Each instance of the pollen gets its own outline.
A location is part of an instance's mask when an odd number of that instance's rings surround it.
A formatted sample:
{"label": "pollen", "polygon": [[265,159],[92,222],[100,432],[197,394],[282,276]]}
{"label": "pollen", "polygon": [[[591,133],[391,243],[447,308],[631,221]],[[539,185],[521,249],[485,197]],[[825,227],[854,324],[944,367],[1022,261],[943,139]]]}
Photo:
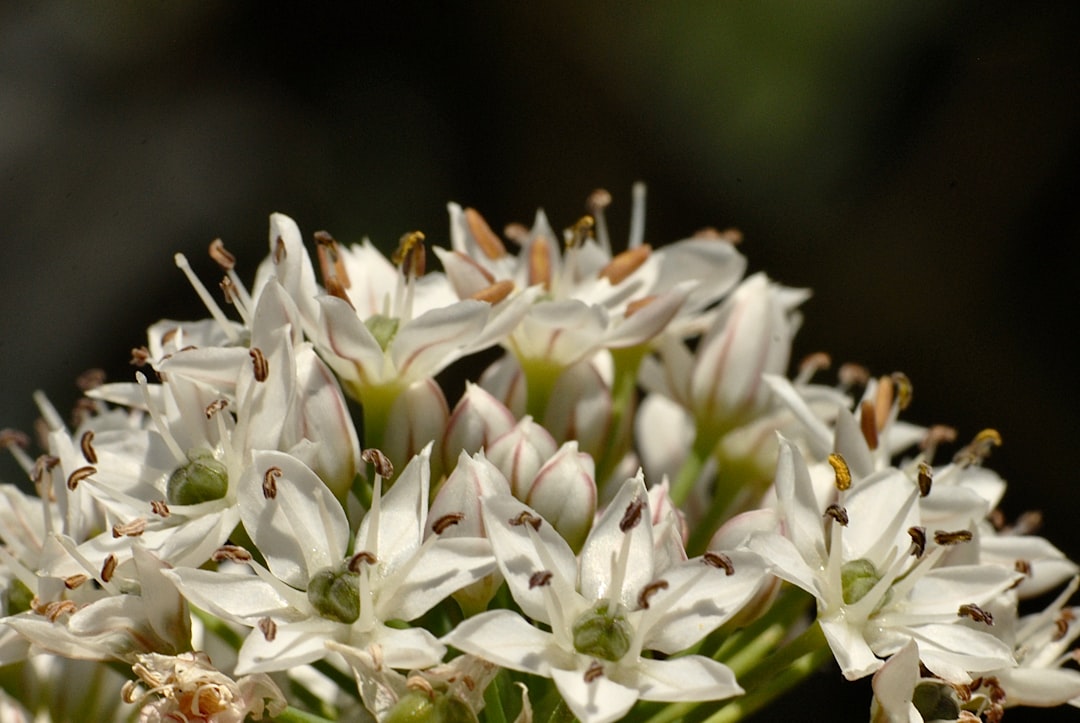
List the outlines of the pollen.
{"label": "pollen", "polygon": [[425,235],[419,231],[415,231],[404,234],[400,239],[398,248],[392,255],[392,262],[399,266],[407,277],[416,278],[423,276],[425,269],[425,248],[424,243]]}
{"label": "pollen", "polygon": [[572,227],[566,230],[565,235],[565,243],[567,248],[580,248],[586,241],[595,237],[595,219],[590,215],[585,215],[578,220]]}
{"label": "pollen", "polygon": [[850,488],[852,483],[852,479],[849,467],[842,455],[838,453],[833,453],[828,456],[828,461],[834,470],[835,478],[835,485],[837,490],[844,491]]}

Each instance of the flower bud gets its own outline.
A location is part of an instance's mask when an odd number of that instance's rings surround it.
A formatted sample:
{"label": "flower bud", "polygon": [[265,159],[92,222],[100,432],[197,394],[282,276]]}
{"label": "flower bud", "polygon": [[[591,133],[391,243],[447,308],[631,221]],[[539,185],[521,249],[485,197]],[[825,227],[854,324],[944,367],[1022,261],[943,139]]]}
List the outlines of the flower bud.
{"label": "flower bud", "polygon": [[[544,427],[551,432],[555,440],[566,441],[572,439],[577,441],[582,450],[597,457],[605,451],[611,437],[612,401],[610,385],[597,368],[597,358],[580,362],[569,367],[562,372],[554,386],[544,416]],[[605,356],[610,367],[610,355],[605,352]]]}
{"label": "flower bud", "polygon": [[487,451],[487,458],[497,466],[509,482],[514,496],[522,500],[526,498],[529,488],[543,464],[556,453],[558,446],[549,432],[541,426],[533,421],[532,417],[526,416],[511,430],[497,439]]}
{"label": "flower bud", "polygon": [[449,419],[442,441],[441,449],[444,469],[452,470],[460,453],[474,454],[482,449],[489,449],[493,441],[513,428],[516,420],[511,411],[489,392],[480,386],[467,381],[465,392],[455,407]]}
{"label": "flower bud", "polygon": [[381,451],[390,459],[395,469],[403,469],[408,461],[422,450],[425,445],[443,436],[449,414],[447,402],[436,380],[428,378],[414,383],[401,392],[393,402],[382,437]]}
{"label": "flower bud", "polygon": [[478,719],[476,713],[462,700],[455,695],[434,691],[428,692],[417,690],[410,690],[390,709],[383,723],[476,723]]}
{"label": "flower bud", "polygon": [[597,490],[595,480],[595,463],[589,455],[578,451],[577,442],[571,441],[562,445],[556,454],[546,462],[528,486],[524,500],[555,528],[574,550],[580,550],[590,530],[596,509]]}
{"label": "flower bud", "polygon": [[196,449],[188,452],[188,462],[177,468],[170,476],[166,486],[166,498],[169,504],[178,505],[193,505],[223,498],[228,490],[228,473],[225,464],[215,458],[210,450]]}

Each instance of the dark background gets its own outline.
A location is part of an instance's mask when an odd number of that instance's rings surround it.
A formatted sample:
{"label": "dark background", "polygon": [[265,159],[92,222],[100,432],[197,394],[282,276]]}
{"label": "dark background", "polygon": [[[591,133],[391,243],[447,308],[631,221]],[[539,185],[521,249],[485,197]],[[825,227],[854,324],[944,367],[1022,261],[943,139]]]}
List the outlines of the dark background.
{"label": "dark background", "polygon": [[[1079,327],[1076,295],[1080,150],[1078,6],[977,3],[556,3],[322,6],[300,10],[259,3],[162,2],[148,3],[5,2],[0,13],[0,425],[29,429],[35,414],[30,392],[42,388],[64,410],[75,400],[74,376],[90,366],[104,367],[113,379],[129,379],[128,352],[157,318],[205,315],[171,256],[184,251],[209,282],[218,276],[203,251],[219,235],[240,258],[240,274],[249,280],[265,250],[269,212],[292,214],[306,236],[325,228],[341,240],[392,244],[405,230],[422,229],[433,243],[447,243],[447,200],[478,207],[497,230],[544,207],[558,229],[578,219],[587,193],[602,186],[615,196],[608,218],[616,239],[626,238],[632,182],[648,182],[647,241],[660,245],[708,225],[741,228],[750,265],[787,284],[814,288],[794,357],[821,350],[881,373],[903,370],[915,384],[911,420],[954,425],[965,442],[983,427],[996,427],[1006,441],[989,462],[1011,482],[1005,511],[1045,510],[1045,535],[1079,559],[1076,452],[1080,430],[1073,337]],[[868,695],[833,674],[804,687],[785,715],[820,720],[865,720]],[[0,473],[9,482],[22,475],[6,455]]]}

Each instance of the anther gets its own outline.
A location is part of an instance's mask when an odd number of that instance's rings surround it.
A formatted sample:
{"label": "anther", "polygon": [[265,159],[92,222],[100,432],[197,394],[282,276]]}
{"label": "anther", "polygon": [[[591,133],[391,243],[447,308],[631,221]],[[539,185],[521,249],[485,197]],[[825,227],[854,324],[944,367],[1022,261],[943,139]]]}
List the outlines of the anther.
{"label": "anther", "polygon": [[211,558],[214,562],[218,562],[229,561],[239,563],[245,563],[252,560],[252,556],[250,552],[239,546],[230,544],[226,544],[216,550],[212,553]]}
{"label": "anther", "polygon": [[852,483],[852,479],[850,469],[843,456],[838,453],[831,453],[828,457],[828,462],[834,470],[835,478],[835,485],[838,491],[844,491],[850,488]]}
{"label": "anther", "polygon": [[125,536],[132,537],[137,537],[142,535],[145,531],[147,523],[145,518],[138,517],[127,523],[122,524],[117,522],[112,528],[112,534],[113,538],[117,538]]}
{"label": "anther", "polygon": [[85,392],[98,388],[106,382],[106,375],[105,371],[99,368],[92,368],[80,373],[76,379],[76,386],[80,391]]}
{"label": "anther", "polygon": [[451,527],[461,522],[465,516],[463,513],[457,512],[444,515],[435,520],[432,525],[432,530],[436,535],[440,535]]}
{"label": "anther", "polygon": [[702,557],[703,562],[708,565],[715,568],[723,569],[727,576],[733,575],[735,571],[733,563],[728,555],[721,553],[705,552]]}
{"label": "anther", "polygon": [[1043,522],[1043,515],[1041,511],[1034,510],[1024,512],[1020,515],[1010,529],[1010,533],[1014,535],[1031,535],[1036,533],[1042,528]]}
{"label": "anther", "polygon": [[954,458],[954,462],[963,466],[970,466],[980,463],[988,457],[993,447],[1001,446],[1002,441],[1000,434],[995,429],[984,429],[977,434],[970,444],[958,451]]}
{"label": "anther", "polygon": [[993,626],[993,617],[991,613],[983,610],[978,605],[973,604],[962,604],[958,610],[958,617],[967,617],[977,622],[983,623],[989,626]]}
{"label": "anther", "polygon": [[865,367],[859,364],[849,362],[841,365],[837,372],[838,380],[843,387],[864,386],[868,383],[870,376],[869,370]]}
{"label": "anther", "polygon": [[324,280],[333,278],[345,289],[351,288],[351,282],[345,265],[340,252],[340,247],[337,241],[327,231],[319,231],[314,234],[320,266]]}
{"label": "anther", "polygon": [[586,683],[591,683],[603,676],[604,670],[603,665],[597,661],[594,660],[585,672],[583,677]]}
{"label": "anther", "polygon": [[343,283],[335,277],[329,277],[324,280],[324,284],[329,295],[336,297],[346,302],[355,311],[355,306],[351,300]]}
{"label": "anther", "polygon": [[171,513],[165,500],[152,500],[150,503],[151,511],[153,514],[164,519],[169,517]]}
{"label": "anther", "polygon": [[598,278],[606,278],[613,286],[618,285],[644,264],[651,254],[651,248],[647,243],[633,249],[629,249],[617,255],[602,269],[598,273]]}
{"label": "anther", "polygon": [[205,408],[204,412],[207,419],[212,419],[215,414],[228,406],[228,401],[225,399],[220,399],[211,403]]}
{"label": "anther", "polygon": [[427,697],[430,701],[434,701],[436,696],[436,692],[430,681],[429,681],[421,675],[415,674],[411,674],[407,679],[405,684],[407,689],[413,692],[419,693]]}
{"label": "anther", "polygon": [[580,248],[588,239],[595,238],[594,233],[595,221],[591,215],[585,215],[578,220],[570,229],[567,229],[564,235],[566,248]]}
{"label": "anther", "polygon": [[541,587],[549,585],[553,577],[553,573],[551,571],[543,570],[532,574],[529,579],[529,589],[533,589],[537,587]]}
{"label": "anther", "polygon": [[85,459],[92,465],[97,464],[98,459],[95,451],[92,445],[94,434],[93,430],[87,430],[82,436],[80,440],[80,448]]}
{"label": "anther", "polygon": [[907,376],[901,372],[895,372],[891,375],[891,379],[896,389],[896,394],[899,410],[906,410],[909,406],[913,397],[913,386]]}
{"label": "anther", "polygon": [[238,298],[239,294],[234,283],[230,277],[226,276],[219,283],[219,287],[223,294],[226,304],[235,305]]}
{"label": "anther", "polygon": [[37,608],[33,611],[44,616],[51,622],[56,622],[62,615],[75,613],[79,607],[72,601],[66,599],[61,601],[53,601]]}
{"label": "anther", "polygon": [[506,225],[503,231],[503,235],[515,243],[519,246],[523,246],[529,235],[529,230],[521,223],[514,222]]}
{"label": "anther", "polygon": [[920,526],[913,526],[907,530],[912,542],[912,554],[916,557],[922,557],[925,551],[927,539],[925,528]]}
{"label": "anther", "polygon": [[973,539],[973,535],[971,531],[963,530],[949,532],[940,530],[934,532],[934,539],[937,544],[942,545],[952,545],[969,542]]}
{"label": "anther", "polygon": [[655,295],[648,295],[634,300],[627,304],[625,312],[625,317],[628,318],[655,301],[658,297]]}
{"label": "anther", "polygon": [[401,268],[406,277],[417,278],[424,275],[425,267],[425,248],[424,243],[425,235],[418,230],[404,234],[400,239],[398,249],[392,254],[392,261]]}
{"label": "anther", "polygon": [[932,482],[932,471],[928,464],[920,462],[918,470],[917,482],[921,498],[928,496],[931,490]]}
{"label": "anther", "polygon": [[129,362],[132,366],[144,366],[150,363],[150,352],[146,346],[131,348],[131,358]]}
{"label": "anther", "polygon": [[832,362],[831,358],[827,353],[819,351],[808,355],[802,359],[799,365],[799,379],[808,382],[817,372],[830,368]]}
{"label": "anther", "polygon": [[276,637],[277,629],[276,623],[270,617],[264,617],[258,620],[258,628],[263,635],[266,642],[273,642]]}
{"label": "anther", "polygon": [[123,702],[130,705],[135,703],[141,696],[141,690],[139,684],[134,680],[128,680],[122,685],[121,694],[121,698]]}
{"label": "anther", "polygon": [[287,250],[286,245],[282,237],[278,236],[275,241],[273,253],[273,260],[276,265],[280,265],[287,257]]}
{"label": "anther", "polygon": [[875,417],[875,408],[873,403],[868,400],[863,400],[860,405],[860,428],[864,438],[868,446],[871,451],[876,450],[878,446],[878,438]]}
{"label": "anther", "polygon": [[665,580],[660,579],[650,583],[644,586],[639,594],[637,602],[640,609],[649,609],[649,599],[660,591],[668,589],[669,583]]}
{"label": "anther", "polygon": [[1054,623],[1055,629],[1052,635],[1052,641],[1056,642],[1064,639],[1068,633],[1070,622],[1071,621],[1063,616],[1055,619]]}
{"label": "anther", "polygon": [[394,472],[393,465],[383,452],[377,449],[373,448],[362,450],[361,457],[364,462],[373,465],[375,473],[384,479],[388,479],[392,477]]}
{"label": "anther", "polygon": [[262,486],[262,491],[265,499],[274,499],[277,495],[277,486],[276,481],[282,476],[283,472],[281,468],[276,466],[271,466],[265,471]]}
{"label": "anther", "polygon": [[31,440],[27,434],[18,430],[9,428],[0,430],[0,449],[5,449],[15,447],[22,449],[28,448]]}
{"label": "anther", "polygon": [[881,376],[878,381],[876,397],[874,402],[876,431],[883,430],[888,420],[895,397],[895,386],[891,377]]}
{"label": "anther", "polygon": [[226,249],[221,238],[215,238],[209,245],[208,252],[211,259],[216,262],[223,271],[230,271],[234,269],[236,261],[236,257]]}
{"label": "anther", "polygon": [[101,580],[107,583],[112,579],[118,565],[118,559],[114,554],[110,554],[105,558],[100,575]]}
{"label": "anther", "polygon": [[80,573],[64,578],[64,584],[67,589],[72,590],[77,588],[86,582],[90,578],[85,574]]}
{"label": "anther", "polygon": [[594,215],[608,207],[612,202],[612,195],[605,189],[600,188],[593,191],[586,199],[586,208]]}
{"label": "anther", "polygon": [[507,251],[501,241],[484,219],[475,209],[465,208],[464,214],[469,230],[481,251],[488,259],[495,260],[507,256]]}
{"label": "anther", "polygon": [[548,239],[544,237],[537,237],[530,246],[528,264],[528,282],[530,286],[542,285],[546,291],[550,289],[552,269],[551,258],[551,251]]}
{"label": "anther", "polygon": [[350,572],[359,573],[361,569],[361,563],[369,565],[373,565],[377,563],[377,557],[372,553],[368,551],[361,551],[354,554],[345,565]]}
{"label": "anther", "polygon": [[827,507],[823,516],[828,517],[832,519],[839,524],[846,527],[848,525],[849,519],[846,509],[838,504],[832,504]]}
{"label": "anther", "polygon": [[534,530],[539,530],[542,523],[542,518],[527,511],[523,511],[515,517],[507,521],[512,526],[522,526],[527,524],[533,527]]}
{"label": "anther", "polygon": [[645,501],[639,498],[635,498],[629,503],[619,524],[619,528],[621,532],[626,533],[638,525],[642,518],[642,514],[645,507]]}
{"label": "anther", "polygon": [[938,425],[932,425],[927,431],[919,445],[920,449],[932,457],[937,448],[941,444],[947,444],[955,441],[957,434],[955,428],[940,424]]}
{"label": "anther", "polygon": [[36,485],[41,485],[45,477],[45,475],[49,473],[60,464],[60,458],[47,454],[43,454],[35,459],[30,475],[31,481]]}
{"label": "anther", "polygon": [[92,476],[98,472],[94,466],[83,466],[73,471],[69,476],[67,480],[67,486],[69,490],[74,491],[80,482]]}
{"label": "anther", "polygon": [[266,380],[269,372],[268,363],[261,349],[254,347],[248,351],[253,363],[253,367],[254,377],[257,382],[262,382]]}
{"label": "anther", "polygon": [[485,288],[473,293],[470,298],[476,300],[487,302],[493,305],[498,303],[510,295],[514,288],[514,282],[507,280],[503,280],[494,283]]}

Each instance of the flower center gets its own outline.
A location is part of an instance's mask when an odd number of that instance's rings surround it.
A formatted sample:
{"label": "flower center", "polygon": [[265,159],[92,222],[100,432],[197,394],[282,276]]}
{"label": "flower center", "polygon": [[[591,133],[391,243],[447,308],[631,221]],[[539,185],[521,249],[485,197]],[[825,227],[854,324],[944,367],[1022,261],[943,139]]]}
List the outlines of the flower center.
{"label": "flower center", "polygon": [[192,505],[223,498],[228,490],[228,475],[226,466],[214,457],[212,452],[205,450],[190,450],[187,455],[188,461],[176,469],[170,476],[166,486],[166,498],[169,504],[182,505]]}
{"label": "flower center", "polygon": [[852,605],[862,599],[874,586],[880,580],[881,576],[871,562],[865,559],[857,559],[845,563],[841,569],[842,596],[845,604]]}
{"label": "flower center", "polygon": [[322,617],[339,622],[351,624],[360,617],[359,574],[345,569],[326,568],[315,574],[311,579],[307,588],[307,596],[310,603]]}
{"label": "flower center", "polygon": [[602,600],[581,616],[572,626],[573,644],[577,652],[597,658],[612,661],[620,660],[629,650],[633,636],[633,628],[623,615],[610,610],[608,600]]}
{"label": "flower center", "polygon": [[381,314],[377,314],[367,318],[364,322],[365,325],[375,338],[381,349],[385,352],[393,340],[399,328],[400,320],[394,317],[386,316]]}

